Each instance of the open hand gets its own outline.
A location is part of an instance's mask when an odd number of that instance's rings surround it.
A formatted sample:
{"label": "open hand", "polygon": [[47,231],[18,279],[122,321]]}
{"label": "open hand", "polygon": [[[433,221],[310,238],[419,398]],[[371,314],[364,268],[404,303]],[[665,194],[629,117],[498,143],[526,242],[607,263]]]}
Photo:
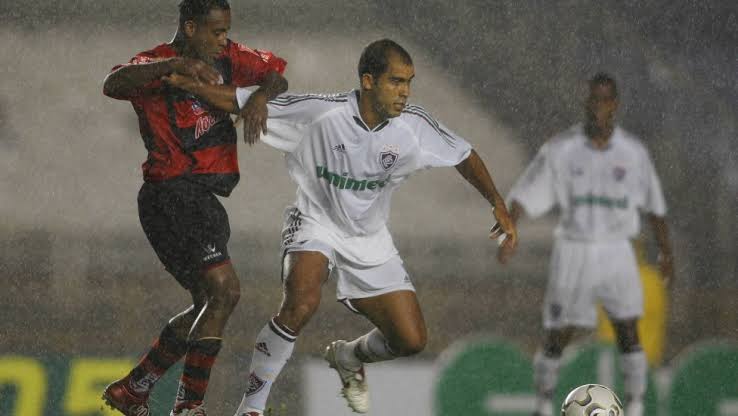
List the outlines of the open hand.
{"label": "open hand", "polygon": [[259,141],[261,133],[267,134],[267,119],[268,113],[266,104],[267,102],[266,96],[258,91],[250,96],[240,113],[239,118],[243,120],[243,129],[244,141],[250,145]]}
{"label": "open hand", "polygon": [[502,264],[506,264],[512,256],[517,246],[517,230],[515,225],[504,205],[494,210],[494,214],[497,221],[490,231],[489,239],[497,239],[504,238],[499,245],[497,259]]}

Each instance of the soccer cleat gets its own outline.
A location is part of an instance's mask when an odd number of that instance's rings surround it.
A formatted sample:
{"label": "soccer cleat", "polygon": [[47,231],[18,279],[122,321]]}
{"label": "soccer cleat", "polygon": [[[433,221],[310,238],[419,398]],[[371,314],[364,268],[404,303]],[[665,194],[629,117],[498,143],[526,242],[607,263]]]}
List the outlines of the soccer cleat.
{"label": "soccer cleat", "polygon": [[109,384],[104,391],[102,398],[109,407],[119,411],[126,416],[149,416],[150,414],[148,403],[147,404],[148,395],[143,396],[135,394],[127,388],[128,381],[127,377]]}
{"label": "soccer cleat", "polygon": [[207,416],[207,414],[204,405],[200,405],[196,407],[189,409],[185,408],[180,410],[176,412],[173,410],[171,411],[170,416]]}
{"label": "soccer cleat", "polygon": [[336,370],[342,383],[341,395],[345,398],[349,406],[354,412],[361,413],[366,413],[369,409],[369,393],[363,365],[356,371],[351,370],[341,365],[338,360],[336,354],[338,348],[342,348],[347,341],[339,340],[331,343],[326,347],[324,354],[324,359],[328,362],[330,367]]}

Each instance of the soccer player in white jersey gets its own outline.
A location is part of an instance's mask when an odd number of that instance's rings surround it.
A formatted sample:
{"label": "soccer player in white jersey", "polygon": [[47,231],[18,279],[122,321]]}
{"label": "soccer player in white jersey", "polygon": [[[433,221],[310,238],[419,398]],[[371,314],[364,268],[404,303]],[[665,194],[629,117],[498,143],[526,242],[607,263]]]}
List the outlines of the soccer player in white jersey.
{"label": "soccer player in white jersey", "polygon": [[[334,340],[325,350],[325,360],[337,371],[343,385],[342,393],[353,411],[368,412],[369,402],[364,365],[419,353],[425,347],[427,334],[425,324],[412,282],[404,268],[386,225],[392,191],[413,172],[433,167],[452,166],[491,203],[495,222],[489,238],[506,235],[503,245],[513,248],[517,240],[516,230],[482,160],[466,141],[441,124],[421,108],[407,103],[414,69],[410,55],[397,43],[387,39],[374,42],[365,48],[359,62],[360,89],[336,95],[283,95],[268,103],[268,130],[262,141],[285,152],[289,173],[297,185],[297,202],[286,210],[283,234],[283,273],[284,297],[277,315],[266,324],[257,337],[251,363],[249,384],[236,416],[262,416],[272,384],[292,353],[295,339],[319,306],[322,285],[331,273],[337,281],[337,296],[349,309],[367,317],[377,328],[353,341]],[[234,101],[226,94],[205,98],[225,108]],[[237,96],[239,106],[254,97],[248,90],[238,89]],[[195,93],[208,87],[189,85]],[[246,127],[253,122],[246,118]]]}
{"label": "soccer player in white jersey", "polygon": [[[636,261],[630,241],[639,233],[640,211],[648,213],[660,251],[659,261],[663,278],[668,282],[673,278],[672,255],[665,218],[666,207],[659,179],[645,147],[639,140],[614,123],[614,116],[619,102],[615,79],[601,72],[589,80],[589,95],[585,106],[586,120],[561,133],[545,143],[508,195],[511,215],[515,223],[523,213],[536,218],[558,205],[561,219],[556,229],[548,283],[543,310],[544,342],[534,361],[535,382],[537,391],[537,416],[552,416],[551,398],[556,385],[562,350],[571,340],[577,328],[593,328],[596,323],[596,302],[600,300],[615,326],[625,387],[626,416],[641,416],[646,385],[647,361],[638,339],[637,322],[643,311],[643,296]],[[498,259],[505,264],[514,253],[515,247],[505,244],[499,248]]]}

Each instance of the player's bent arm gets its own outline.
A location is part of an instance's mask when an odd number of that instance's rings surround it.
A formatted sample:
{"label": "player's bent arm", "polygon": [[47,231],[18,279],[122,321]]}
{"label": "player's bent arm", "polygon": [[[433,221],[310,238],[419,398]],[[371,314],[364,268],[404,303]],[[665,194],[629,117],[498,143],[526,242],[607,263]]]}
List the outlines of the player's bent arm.
{"label": "player's bent arm", "polygon": [[[270,70],[266,75],[259,88],[252,92],[250,94],[240,107],[241,114],[247,109],[249,105],[254,105],[265,106],[267,102],[275,98],[280,94],[286,92],[288,88],[288,81],[278,72],[274,70]],[[238,101],[233,102],[238,105]]]}
{"label": "player's bent arm", "polygon": [[236,87],[231,85],[210,85],[197,82],[194,78],[174,73],[168,76],[161,78],[170,85],[185,90],[202,99],[211,105],[223,111],[235,114],[239,114],[239,107],[236,98]]}
{"label": "player's bent arm", "polygon": [[146,85],[163,77],[177,73],[189,76],[198,83],[216,84],[220,75],[215,69],[199,60],[179,57],[174,57],[151,62],[130,64],[122,66],[109,74],[104,81],[103,88],[103,94],[114,97],[124,97],[133,95]]}
{"label": "player's bent arm", "polygon": [[[484,163],[475,150],[472,149],[468,157],[455,167],[463,177],[478,190],[483,197],[493,206],[494,211],[494,215],[501,230],[506,235],[505,244],[514,247],[517,242],[517,233],[515,225],[508,212],[504,200],[498,192],[490,175]],[[493,231],[490,238],[497,238],[501,233]]]}
{"label": "player's bent arm", "polygon": [[286,78],[276,70],[270,70],[259,85],[261,86],[254,92],[263,94],[266,101],[270,101],[288,90],[288,82]]}
{"label": "player's bent arm", "polygon": [[147,84],[173,72],[173,60],[177,58],[173,58],[155,62],[139,64],[124,65],[107,75],[104,81],[103,88],[103,93],[108,96],[115,96],[119,97],[132,95],[139,89]]}
{"label": "player's bent arm", "polygon": [[506,210],[503,198],[498,193],[491,177],[484,163],[473,148],[468,157],[461,162],[456,167],[457,171],[471,184],[479,191],[482,195],[496,210],[499,207]]}

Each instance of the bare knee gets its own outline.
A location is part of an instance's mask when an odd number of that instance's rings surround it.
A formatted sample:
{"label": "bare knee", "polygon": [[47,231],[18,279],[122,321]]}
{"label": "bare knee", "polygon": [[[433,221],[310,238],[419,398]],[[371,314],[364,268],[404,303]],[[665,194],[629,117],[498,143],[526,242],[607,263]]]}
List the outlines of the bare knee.
{"label": "bare knee", "polygon": [[560,357],[562,354],[564,349],[570,341],[574,332],[574,328],[567,328],[563,329],[547,330],[544,337],[543,352],[545,356],[553,358]]}
{"label": "bare knee", "polygon": [[240,299],[240,284],[237,277],[231,268],[224,270],[220,270],[216,273],[210,273],[206,274],[207,284],[206,290],[209,307],[231,311],[234,309]]}
{"label": "bare knee", "polygon": [[641,347],[637,329],[637,320],[633,319],[634,320],[620,321],[613,322],[616,334],[618,348],[621,352],[626,353],[640,351]]}
{"label": "bare knee", "polygon": [[405,357],[415,355],[421,352],[425,349],[427,342],[427,335],[423,332],[419,331],[413,334],[403,336],[399,339],[388,344],[393,353],[398,356]]}

